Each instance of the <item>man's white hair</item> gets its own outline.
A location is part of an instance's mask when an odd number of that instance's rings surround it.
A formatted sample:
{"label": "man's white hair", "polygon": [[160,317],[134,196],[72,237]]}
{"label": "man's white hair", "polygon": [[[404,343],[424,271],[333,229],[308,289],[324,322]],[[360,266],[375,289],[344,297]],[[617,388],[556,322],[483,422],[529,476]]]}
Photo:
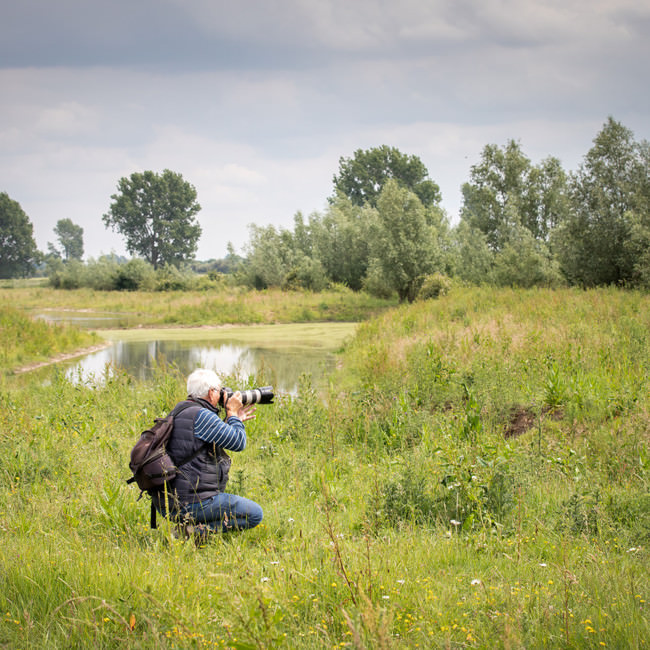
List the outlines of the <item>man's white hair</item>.
{"label": "man's white hair", "polygon": [[220,380],[217,374],[212,370],[200,368],[193,371],[189,376],[187,380],[187,388],[188,396],[195,398],[207,398],[210,388],[220,389]]}

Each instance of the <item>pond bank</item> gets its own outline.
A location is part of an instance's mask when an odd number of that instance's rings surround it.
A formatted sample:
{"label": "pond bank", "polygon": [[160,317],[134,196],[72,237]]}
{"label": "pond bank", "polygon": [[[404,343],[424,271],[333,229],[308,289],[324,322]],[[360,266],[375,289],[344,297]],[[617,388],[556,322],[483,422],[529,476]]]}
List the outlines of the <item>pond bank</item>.
{"label": "pond bank", "polygon": [[16,375],[22,374],[61,362],[70,360],[81,357],[103,350],[112,345],[112,341],[104,341],[106,342],[89,347],[79,349],[69,353],[61,353],[47,360],[39,362],[35,362],[13,369],[13,374]]}
{"label": "pond bank", "polygon": [[244,344],[263,344],[265,348],[302,349],[319,349],[333,351],[340,349],[344,342],[354,334],[358,323],[333,323],[307,323],[264,325],[230,325],[170,327],[158,328],[139,327],[128,329],[116,329],[94,330],[96,334],[105,339],[103,343],[56,355],[47,360],[30,363],[14,369],[12,374],[19,375],[58,363],[90,355],[108,348],[117,341],[125,341],[132,342],[154,340],[163,341],[167,340],[204,341],[234,341]]}

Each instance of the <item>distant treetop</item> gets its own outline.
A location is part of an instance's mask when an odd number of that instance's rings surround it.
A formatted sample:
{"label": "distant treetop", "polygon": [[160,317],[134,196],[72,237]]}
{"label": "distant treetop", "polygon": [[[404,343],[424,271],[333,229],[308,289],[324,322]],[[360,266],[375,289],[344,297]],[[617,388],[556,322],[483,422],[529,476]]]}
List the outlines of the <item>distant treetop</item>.
{"label": "distant treetop", "polygon": [[383,145],[366,150],[357,150],[352,158],[339,158],[339,173],[333,177],[335,192],[340,192],[349,198],[355,205],[362,206],[366,203],[374,207],[384,186],[389,179],[394,179],[402,186],[416,194],[426,208],[439,204],[441,197],[439,186],[429,178],[428,170],[417,156],[403,154],[396,148]]}

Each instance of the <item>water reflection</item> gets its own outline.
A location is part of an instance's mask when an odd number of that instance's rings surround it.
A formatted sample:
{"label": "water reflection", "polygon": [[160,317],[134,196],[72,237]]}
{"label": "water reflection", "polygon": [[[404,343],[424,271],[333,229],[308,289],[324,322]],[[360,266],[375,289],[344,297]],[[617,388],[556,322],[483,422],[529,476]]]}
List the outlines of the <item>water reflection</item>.
{"label": "water reflection", "polygon": [[147,380],[153,376],[155,364],[174,364],[185,376],[198,366],[213,369],[220,375],[236,375],[242,382],[252,375],[263,378],[266,383],[272,383],[278,392],[296,393],[302,373],[311,373],[316,382],[334,368],[335,360],[334,355],[321,349],[274,349],[211,341],[153,340],[149,341],[117,341],[110,347],[87,356],[68,367],[67,376],[74,381],[98,382],[104,375],[108,365],[123,369],[138,379]]}

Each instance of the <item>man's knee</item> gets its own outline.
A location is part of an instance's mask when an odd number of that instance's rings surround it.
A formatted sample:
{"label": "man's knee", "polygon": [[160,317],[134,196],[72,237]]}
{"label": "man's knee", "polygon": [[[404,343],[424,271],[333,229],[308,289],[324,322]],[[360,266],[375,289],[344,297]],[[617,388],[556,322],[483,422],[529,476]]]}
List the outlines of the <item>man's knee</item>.
{"label": "man's knee", "polygon": [[255,527],[260,524],[263,518],[263,511],[261,507],[256,504],[256,507],[252,508],[251,509],[248,516],[248,523],[251,528]]}

